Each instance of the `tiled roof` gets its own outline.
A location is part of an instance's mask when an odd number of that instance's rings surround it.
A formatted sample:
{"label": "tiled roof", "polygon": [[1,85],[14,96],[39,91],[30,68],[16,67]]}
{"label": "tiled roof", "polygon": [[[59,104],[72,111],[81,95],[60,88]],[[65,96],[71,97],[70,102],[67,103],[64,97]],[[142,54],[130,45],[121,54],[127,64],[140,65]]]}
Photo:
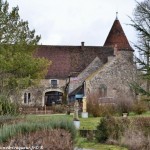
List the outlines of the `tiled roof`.
{"label": "tiled roof", "polygon": [[113,49],[109,47],[91,46],[54,46],[42,45],[38,48],[36,56],[39,57],[44,57],[52,61],[52,65],[50,67],[46,76],[46,78],[56,78],[63,79],[68,77],[69,75],[76,74],[76,75],[80,73],[84,69],[93,61],[95,57],[99,57],[105,64],[107,61],[107,56],[113,55]]}
{"label": "tiled roof", "polygon": [[117,45],[118,50],[128,50],[133,51],[133,50],[130,45],[124,32],[120,23],[118,19],[116,19],[113,24],[111,29],[106,40],[104,44],[104,46],[108,46],[115,47]]}

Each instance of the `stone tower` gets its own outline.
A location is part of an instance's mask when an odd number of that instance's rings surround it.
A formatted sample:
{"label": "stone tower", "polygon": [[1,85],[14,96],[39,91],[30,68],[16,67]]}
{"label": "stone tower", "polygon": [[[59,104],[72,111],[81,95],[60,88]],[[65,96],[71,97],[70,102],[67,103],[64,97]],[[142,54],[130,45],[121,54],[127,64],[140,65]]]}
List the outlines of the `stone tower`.
{"label": "stone tower", "polygon": [[120,23],[120,20],[119,22],[117,15],[116,18],[107,37],[105,42],[104,45],[105,46],[114,48],[114,55],[124,55],[128,60],[132,61],[133,59],[133,53],[134,51],[130,45],[126,36]]}

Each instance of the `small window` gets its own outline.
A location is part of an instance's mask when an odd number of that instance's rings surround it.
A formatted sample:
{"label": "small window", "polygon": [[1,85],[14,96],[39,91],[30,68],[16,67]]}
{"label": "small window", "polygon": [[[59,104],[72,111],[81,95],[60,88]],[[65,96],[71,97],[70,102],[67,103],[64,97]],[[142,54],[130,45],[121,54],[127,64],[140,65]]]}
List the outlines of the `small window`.
{"label": "small window", "polygon": [[27,93],[24,93],[24,103],[27,103]]}
{"label": "small window", "polygon": [[27,104],[30,102],[31,102],[31,93],[26,92],[25,94],[24,92],[24,103]]}
{"label": "small window", "polygon": [[57,81],[58,80],[51,80],[51,86],[56,88],[58,84]]}
{"label": "small window", "polygon": [[99,88],[100,96],[101,97],[106,97],[107,95],[107,86],[105,84],[101,84]]}
{"label": "small window", "polygon": [[57,80],[51,80],[51,84],[53,85],[57,85]]}

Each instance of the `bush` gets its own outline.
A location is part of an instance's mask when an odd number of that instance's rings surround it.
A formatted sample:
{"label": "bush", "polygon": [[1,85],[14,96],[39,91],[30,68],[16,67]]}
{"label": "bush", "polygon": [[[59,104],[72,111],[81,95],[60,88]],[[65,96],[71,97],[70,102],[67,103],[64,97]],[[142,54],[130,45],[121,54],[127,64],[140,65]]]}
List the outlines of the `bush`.
{"label": "bush", "polygon": [[146,137],[142,131],[138,129],[130,128],[126,130],[123,136],[122,141],[121,143],[123,143],[121,144],[127,146],[129,150],[149,150],[150,148],[150,136]]}
{"label": "bush", "polygon": [[132,110],[132,106],[131,102],[126,100],[120,100],[122,99],[118,100],[117,99],[117,104],[116,108],[118,113],[121,115],[124,113],[128,113]]}
{"label": "bush", "polygon": [[88,113],[94,117],[103,117],[108,115],[112,115],[116,113],[116,109],[114,105],[110,104],[103,104],[99,102],[100,95],[96,93],[91,93],[93,94],[88,95],[87,100],[87,109]]}
{"label": "bush", "polygon": [[132,121],[132,126],[134,126],[134,127],[139,129],[140,130],[145,134],[143,135],[150,136],[150,118],[148,117],[137,117],[139,118],[134,118]]}
{"label": "bush", "polygon": [[150,118],[146,117],[137,117],[139,118],[135,118],[132,120],[129,128],[125,130],[124,134],[122,138],[121,143],[122,144],[128,147],[129,149],[130,150],[149,150],[150,148]]}
{"label": "bush", "polygon": [[137,102],[139,103],[135,103],[133,106],[133,110],[135,113],[140,115],[141,114],[147,111],[147,108],[144,102]]}
{"label": "bush", "polygon": [[9,100],[8,97],[4,95],[0,95],[0,115],[6,115],[10,114],[11,115],[15,115],[19,114],[19,105],[16,103],[10,102],[10,98]]}
{"label": "bush", "polygon": [[118,140],[123,134],[126,129],[129,125],[129,122],[131,122],[127,119],[121,118],[123,119],[116,119],[113,117],[110,116],[102,118],[98,126],[97,127],[96,137],[97,141],[103,143],[107,141],[109,139]]}
{"label": "bush", "polygon": [[102,143],[107,142],[105,141],[109,138],[108,123],[108,118],[104,117],[106,118],[102,118],[98,126],[97,127],[96,137],[97,141]]}
{"label": "bush", "polygon": [[54,130],[48,129],[50,130],[45,130],[37,131],[33,133],[28,133],[19,135],[16,137],[14,137],[11,139],[12,140],[2,144],[1,147],[7,147],[9,145],[11,147],[16,147],[16,145],[23,148],[24,147],[32,147],[34,149],[42,149],[49,150],[47,149],[54,150],[72,150],[73,148],[73,141],[71,137],[71,134],[67,131],[63,129],[52,129]]}
{"label": "bush", "polygon": [[65,113],[66,112],[66,108],[65,105],[54,105],[51,107],[53,112],[56,113]]}

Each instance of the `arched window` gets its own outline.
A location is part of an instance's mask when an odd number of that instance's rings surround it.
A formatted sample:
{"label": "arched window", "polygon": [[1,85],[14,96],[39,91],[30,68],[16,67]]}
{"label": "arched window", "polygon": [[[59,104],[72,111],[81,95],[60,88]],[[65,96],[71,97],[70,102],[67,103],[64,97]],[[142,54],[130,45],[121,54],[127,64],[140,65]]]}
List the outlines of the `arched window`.
{"label": "arched window", "polygon": [[25,92],[24,95],[24,103],[27,104],[30,102],[31,102],[31,93],[27,92]]}
{"label": "arched window", "polygon": [[99,91],[100,97],[106,97],[107,95],[107,86],[105,84],[101,84],[99,88]]}

